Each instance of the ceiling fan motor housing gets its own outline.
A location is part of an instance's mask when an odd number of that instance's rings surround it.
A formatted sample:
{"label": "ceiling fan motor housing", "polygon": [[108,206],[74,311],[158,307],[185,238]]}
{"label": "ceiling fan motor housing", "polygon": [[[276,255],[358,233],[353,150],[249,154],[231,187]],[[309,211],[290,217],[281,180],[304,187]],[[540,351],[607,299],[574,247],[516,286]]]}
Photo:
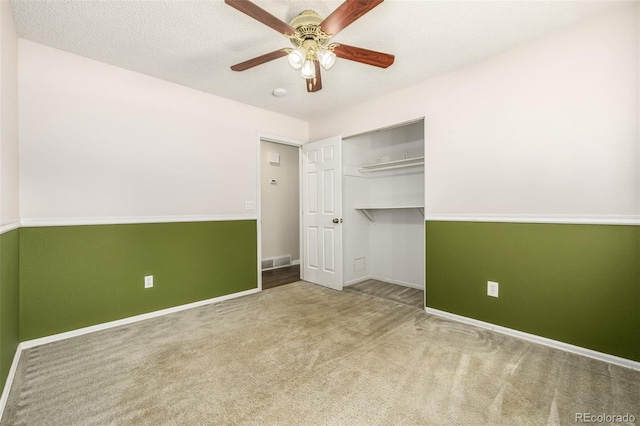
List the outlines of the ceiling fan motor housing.
{"label": "ceiling fan motor housing", "polygon": [[291,20],[290,23],[291,26],[297,29],[302,26],[319,26],[324,19],[324,18],[318,15],[315,11],[309,10],[305,10]]}
{"label": "ceiling fan motor housing", "polygon": [[307,41],[311,40],[315,42],[318,46],[325,47],[331,36],[326,34],[321,30],[320,25],[324,19],[314,11],[310,10],[305,10],[291,20],[290,25],[296,30],[294,35],[290,37],[291,43],[297,48],[301,46]]}

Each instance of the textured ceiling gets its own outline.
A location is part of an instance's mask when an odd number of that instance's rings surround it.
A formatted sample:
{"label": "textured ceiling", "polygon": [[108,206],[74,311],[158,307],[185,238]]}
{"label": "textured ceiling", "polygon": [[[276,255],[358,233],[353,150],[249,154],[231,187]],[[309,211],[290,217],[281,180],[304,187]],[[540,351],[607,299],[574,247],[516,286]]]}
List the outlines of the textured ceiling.
{"label": "textured ceiling", "polygon": [[[323,90],[307,94],[303,79],[289,67],[285,57],[242,72],[230,71],[230,65],[291,45],[285,37],[218,0],[143,1],[11,0],[20,37],[76,54],[301,119],[311,119],[367,100],[489,56],[523,42],[549,34],[556,30],[622,6],[621,2],[599,1],[432,1],[387,0],[338,34],[333,41],[394,54],[397,60],[390,68],[380,69],[339,58],[331,71],[323,73]],[[312,9],[324,17],[343,2],[330,0],[255,0],[256,4],[288,23],[301,10]],[[271,92],[278,87],[286,88],[288,95],[281,98],[274,97]]]}

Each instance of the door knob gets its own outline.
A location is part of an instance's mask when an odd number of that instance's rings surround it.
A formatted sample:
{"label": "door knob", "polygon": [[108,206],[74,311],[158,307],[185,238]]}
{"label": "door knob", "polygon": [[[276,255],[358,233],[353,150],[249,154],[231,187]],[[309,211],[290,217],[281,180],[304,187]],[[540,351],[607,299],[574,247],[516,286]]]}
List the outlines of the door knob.
{"label": "door knob", "polygon": [[334,225],[335,224],[339,223],[339,219],[338,218],[334,218],[333,221]]}

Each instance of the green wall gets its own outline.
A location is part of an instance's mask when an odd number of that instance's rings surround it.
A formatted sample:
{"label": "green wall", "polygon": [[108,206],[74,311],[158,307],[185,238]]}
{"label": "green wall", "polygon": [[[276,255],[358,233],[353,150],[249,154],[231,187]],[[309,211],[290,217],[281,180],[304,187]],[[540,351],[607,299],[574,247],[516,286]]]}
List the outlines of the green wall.
{"label": "green wall", "polygon": [[[454,222],[426,221],[426,272],[427,306],[433,308],[633,360],[640,361],[640,226]],[[499,282],[499,298],[488,297],[486,293],[488,280]]]}
{"label": "green wall", "polygon": [[[257,232],[255,219],[237,221],[45,227],[21,228],[20,340],[24,341],[158,310],[256,288],[257,284]],[[154,288],[144,289],[144,275],[154,275]]]}
{"label": "green wall", "polygon": [[[237,221],[23,228],[2,235],[0,241],[2,268],[0,295],[2,321],[0,347],[0,374],[5,378],[18,342],[18,282],[20,286],[19,338],[23,341],[255,288],[257,281],[256,220]],[[640,361],[640,226],[626,226],[454,222],[426,221],[426,240],[427,306],[445,311],[633,360]],[[500,298],[486,296],[487,280],[500,282]],[[154,289],[143,289],[143,276],[154,274]]]}
{"label": "green wall", "polygon": [[20,273],[19,268],[20,230],[16,229],[0,235],[0,389],[3,388],[19,343],[19,289]]}

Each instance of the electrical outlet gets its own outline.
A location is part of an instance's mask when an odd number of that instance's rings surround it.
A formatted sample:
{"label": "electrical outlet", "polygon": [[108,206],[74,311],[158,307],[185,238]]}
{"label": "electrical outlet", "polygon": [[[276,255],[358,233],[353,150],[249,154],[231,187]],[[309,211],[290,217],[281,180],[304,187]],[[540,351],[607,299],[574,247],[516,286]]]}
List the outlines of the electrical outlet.
{"label": "electrical outlet", "polygon": [[487,281],[487,295],[490,296],[495,297],[499,297],[499,283],[491,281]]}
{"label": "electrical outlet", "polygon": [[153,277],[152,275],[150,276],[145,276],[144,279],[144,288],[152,288],[153,286]]}
{"label": "electrical outlet", "polygon": [[254,210],[255,208],[255,206],[254,201],[249,200],[245,202],[245,209],[248,210]]}

